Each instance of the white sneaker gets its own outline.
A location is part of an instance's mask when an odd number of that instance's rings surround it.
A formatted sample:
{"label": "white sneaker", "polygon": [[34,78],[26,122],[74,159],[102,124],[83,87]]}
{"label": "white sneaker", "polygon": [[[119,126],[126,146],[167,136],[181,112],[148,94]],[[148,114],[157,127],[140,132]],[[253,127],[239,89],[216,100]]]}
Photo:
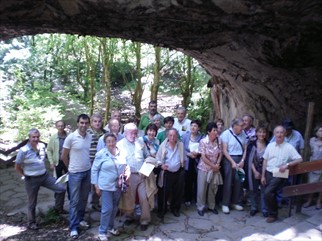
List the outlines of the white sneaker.
{"label": "white sneaker", "polygon": [[230,212],[230,210],[228,206],[222,205],[222,212],[226,214],[229,214]]}
{"label": "white sneaker", "polygon": [[104,234],[99,234],[98,236],[98,240],[101,241],[108,241],[108,237]]}
{"label": "white sneaker", "polygon": [[80,222],[80,227],[84,229],[88,229],[90,226],[87,222],[83,220],[83,221]]}
{"label": "white sneaker", "polygon": [[243,211],[244,209],[241,205],[235,204],[232,205],[233,209],[234,209],[238,211]]}
{"label": "white sneaker", "polygon": [[74,239],[77,239],[78,237],[78,233],[75,229],[74,231],[71,231],[70,236],[71,237]]}

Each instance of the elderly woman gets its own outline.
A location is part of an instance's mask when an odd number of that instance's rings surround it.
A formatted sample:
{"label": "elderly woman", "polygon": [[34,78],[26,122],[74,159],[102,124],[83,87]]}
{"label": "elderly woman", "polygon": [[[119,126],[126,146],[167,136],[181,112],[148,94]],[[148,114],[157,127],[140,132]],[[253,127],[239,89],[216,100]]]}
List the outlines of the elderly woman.
{"label": "elderly woman", "polygon": [[119,235],[119,231],[114,228],[114,221],[118,208],[119,201],[121,196],[121,184],[122,176],[124,176],[128,179],[130,174],[129,169],[126,165],[126,163],[121,163],[119,156],[119,150],[116,146],[116,137],[113,133],[109,133],[104,135],[104,141],[106,145],[103,149],[96,153],[94,161],[92,166],[91,173],[91,183],[95,185],[95,189],[97,194],[102,197],[102,205],[98,239],[102,241],[108,240],[107,235],[107,231],[113,235]]}
{"label": "elderly woman", "polygon": [[223,153],[225,157],[223,161],[224,175],[223,198],[222,203],[222,209],[223,213],[227,214],[231,213],[229,207],[232,202],[232,208],[239,211],[243,211],[243,207],[240,204],[241,195],[242,191],[242,184],[239,178],[236,178],[235,174],[238,169],[243,169],[246,152],[247,137],[243,129],[243,119],[237,118],[232,120],[231,127],[223,132],[221,138],[223,145]]}
{"label": "elderly woman", "polygon": [[161,114],[157,114],[155,115],[154,115],[152,119],[153,123],[157,126],[158,130],[157,129],[157,134],[165,130],[165,127],[162,126],[163,119]]}
{"label": "elderly woman", "polygon": [[197,165],[199,161],[200,155],[199,150],[198,152],[199,147],[199,143],[203,136],[200,132],[201,124],[200,120],[192,120],[190,124],[190,131],[184,133],[182,137],[182,141],[184,145],[186,157],[185,170],[185,204],[187,207],[191,205],[191,202],[194,198],[196,201],[197,183]]}
{"label": "elderly woman", "polygon": [[[197,181],[198,185],[197,194],[197,207],[199,216],[204,216],[204,210],[206,206],[206,199],[207,201],[208,210],[215,214],[219,214],[215,206],[215,199],[218,188],[218,185],[222,185],[223,181],[220,171],[220,165],[222,157],[222,152],[220,140],[219,141],[217,130],[217,126],[214,122],[210,122],[206,128],[207,136],[200,141],[199,148],[199,152],[201,153],[201,157],[200,161],[198,165],[198,177]],[[206,198],[207,192],[208,194]]]}
{"label": "elderly woman", "polygon": [[[322,125],[318,125],[314,130],[315,135],[316,136],[311,138],[309,143],[310,145],[311,150],[311,154],[310,161],[313,161],[322,159]],[[309,173],[309,177],[308,182],[311,183],[318,182],[322,181],[322,170],[320,170]],[[318,196],[318,198],[316,202],[316,208],[317,210],[321,209],[322,192],[320,192]],[[311,204],[313,198],[313,194],[309,194],[307,202],[302,206],[305,208],[309,207]]]}
{"label": "elderly woman", "polygon": [[[159,148],[159,140],[155,137],[158,129],[155,124],[149,124],[145,130],[145,134],[143,137],[139,137],[135,143],[135,159],[139,162],[145,162],[150,163],[157,166],[156,154]],[[154,197],[157,192],[156,179],[153,171],[145,180],[145,187],[149,203],[150,209],[154,209]],[[136,205],[136,211],[140,214],[140,205]],[[145,227],[142,228],[145,229]]]}

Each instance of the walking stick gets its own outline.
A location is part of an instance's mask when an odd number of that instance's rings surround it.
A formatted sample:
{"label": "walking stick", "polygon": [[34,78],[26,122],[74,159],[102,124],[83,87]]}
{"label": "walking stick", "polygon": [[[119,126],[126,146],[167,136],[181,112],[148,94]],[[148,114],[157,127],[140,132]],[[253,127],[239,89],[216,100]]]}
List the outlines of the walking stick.
{"label": "walking stick", "polygon": [[166,170],[164,170],[163,179],[163,208],[162,219],[162,223],[164,223],[164,219],[165,211],[167,207],[166,192]]}

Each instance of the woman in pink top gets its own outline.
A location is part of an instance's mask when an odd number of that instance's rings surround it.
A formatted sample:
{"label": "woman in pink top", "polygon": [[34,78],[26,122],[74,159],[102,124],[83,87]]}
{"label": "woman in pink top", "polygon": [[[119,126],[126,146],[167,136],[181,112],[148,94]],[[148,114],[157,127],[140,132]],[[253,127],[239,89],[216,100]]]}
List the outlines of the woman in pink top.
{"label": "woman in pink top", "polygon": [[[222,149],[220,141],[218,137],[217,126],[214,122],[210,122],[206,128],[207,136],[201,140],[199,146],[199,150],[201,157],[198,167],[197,190],[197,204],[198,214],[202,217],[204,214],[205,208],[207,203],[208,210],[215,214],[219,214],[215,207],[215,197],[218,189],[218,185],[223,185],[222,177],[220,171],[220,164],[222,157]],[[206,198],[207,190],[208,188],[208,194]]]}

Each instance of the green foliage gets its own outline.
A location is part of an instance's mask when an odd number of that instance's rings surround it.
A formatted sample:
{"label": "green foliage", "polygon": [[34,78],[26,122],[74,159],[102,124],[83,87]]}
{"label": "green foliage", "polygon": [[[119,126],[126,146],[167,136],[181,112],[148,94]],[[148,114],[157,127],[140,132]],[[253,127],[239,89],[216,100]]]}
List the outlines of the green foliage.
{"label": "green foliage", "polygon": [[62,222],[65,220],[58,214],[57,213],[54,209],[49,209],[45,214],[43,218],[43,221],[45,225],[53,224],[57,224]]}
{"label": "green foliage", "polygon": [[115,109],[120,110],[124,108],[124,103],[123,103],[119,100],[114,98],[111,103],[111,109]]}
{"label": "green foliage", "polygon": [[110,68],[111,81],[111,85],[115,87],[124,85],[124,78],[125,78],[130,82],[134,80],[135,79],[132,79],[136,77],[131,74],[135,72],[134,67],[130,63],[126,62],[113,62],[113,63]]}
{"label": "green foliage", "polygon": [[[123,91],[131,89],[132,95],[136,89],[138,78],[149,79],[149,75],[153,75],[153,68],[155,59],[153,46],[145,44],[140,44],[140,51],[139,63],[137,59],[137,43],[125,40],[100,38],[61,34],[43,34],[32,36],[25,36],[0,43],[0,76],[15,83],[11,87],[8,103],[4,105],[6,113],[0,118],[1,132],[10,131],[15,140],[25,139],[27,131],[32,127],[39,128],[45,141],[48,130],[55,121],[62,118],[72,120],[81,112],[87,113],[91,95],[98,94],[92,99],[96,101],[95,106],[98,110],[104,108],[104,103],[98,99],[106,88],[104,80],[103,65],[102,41],[107,43],[107,57],[112,86],[123,87]],[[172,95],[183,95],[179,85],[187,78],[187,65],[185,61],[186,55],[177,51],[162,48],[159,71],[161,79],[159,93],[163,92]],[[189,110],[189,118],[201,118],[204,124],[208,122],[208,114],[212,105],[209,96],[209,91],[201,91],[210,77],[202,67],[193,59],[192,64],[191,78],[193,78],[193,91],[200,94],[192,94]],[[112,96],[111,108],[124,109],[124,103]],[[148,90],[145,82],[143,82],[143,89]],[[123,83],[128,81],[128,87]]]}
{"label": "green foliage", "polygon": [[205,88],[198,94],[200,95],[196,98],[196,101],[192,101],[189,106],[188,111],[189,115],[189,119],[194,120],[194,119],[198,119],[202,122],[201,132],[205,133],[204,132],[205,128],[209,121],[210,114],[212,111],[212,103],[210,93],[210,89]]}
{"label": "green foliage", "polygon": [[16,130],[14,138],[15,141],[20,141],[26,139],[28,131],[32,128],[38,128],[42,136],[41,140],[47,142],[49,138],[48,130],[52,127],[54,122],[62,118],[62,115],[57,107],[58,106],[49,106],[45,107],[35,107],[27,108],[19,107],[17,112],[11,113],[11,121],[6,123],[6,128]]}

